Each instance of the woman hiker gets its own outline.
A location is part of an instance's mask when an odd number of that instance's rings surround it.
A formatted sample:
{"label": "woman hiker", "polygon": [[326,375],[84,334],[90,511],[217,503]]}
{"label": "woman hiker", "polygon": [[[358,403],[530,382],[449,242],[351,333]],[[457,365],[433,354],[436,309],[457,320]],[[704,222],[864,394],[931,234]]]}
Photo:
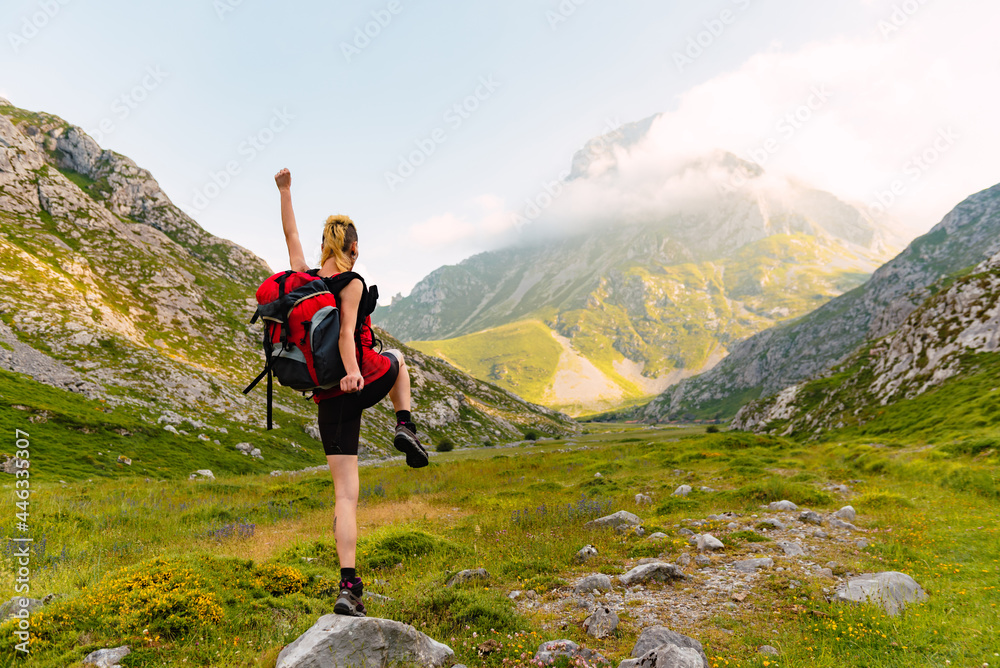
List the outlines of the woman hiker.
{"label": "woman hiker", "polygon": [[[359,307],[367,301],[366,288],[361,280],[354,278],[336,296],[341,316],[339,348],[347,373],[336,388],[316,391],[313,396],[318,405],[318,421],[322,442],[335,487],[334,535],[341,569],[340,592],[334,609],[337,614],[365,616],[365,608],[361,601],[364,586],[355,569],[357,534],[356,512],[359,492],[358,451],[362,412],[389,395],[396,412],[394,447],[406,454],[407,465],[416,468],[428,465],[428,453],[418,440],[410,412],[410,379],[402,353],[395,349],[379,354],[373,349],[374,339],[369,316],[358,322]],[[292,270],[325,278],[352,271],[358,257],[358,236],[354,222],[346,216],[332,216],[327,219],[323,234],[321,268],[311,271],[305,260],[292,207],[290,171],[284,168],[274,177],[280,193],[282,224]],[[360,329],[361,350],[356,350],[356,328]]]}

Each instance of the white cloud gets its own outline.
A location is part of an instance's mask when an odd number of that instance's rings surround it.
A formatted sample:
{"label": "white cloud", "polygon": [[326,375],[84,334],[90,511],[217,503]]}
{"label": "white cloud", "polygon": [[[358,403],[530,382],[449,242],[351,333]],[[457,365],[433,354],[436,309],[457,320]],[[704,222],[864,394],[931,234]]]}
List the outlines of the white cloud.
{"label": "white cloud", "polygon": [[[706,183],[676,172],[682,164],[720,149],[760,162],[777,183],[790,177],[867,206],[898,182],[903,188],[887,211],[905,226],[910,237],[923,233],[966,196],[1000,181],[1000,122],[1000,90],[995,85],[995,72],[1000,71],[1000,48],[989,33],[1000,21],[1000,3],[927,3],[898,30],[883,37],[877,24],[891,15],[894,3],[863,0],[873,16],[864,39],[840,38],[785,52],[779,42],[746,60],[740,67],[688,90],[651,128],[647,141],[592,165],[589,178],[572,182],[539,219],[537,227],[560,229],[594,219],[605,220],[675,207],[680,197],[697,197]],[[494,196],[482,195],[463,210],[435,216],[410,227],[410,242],[449,261],[511,241],[515,212]],[[938,158],[922,169],[913,159],[936,154]],[[944,148],[942,133],[957,138]]]}

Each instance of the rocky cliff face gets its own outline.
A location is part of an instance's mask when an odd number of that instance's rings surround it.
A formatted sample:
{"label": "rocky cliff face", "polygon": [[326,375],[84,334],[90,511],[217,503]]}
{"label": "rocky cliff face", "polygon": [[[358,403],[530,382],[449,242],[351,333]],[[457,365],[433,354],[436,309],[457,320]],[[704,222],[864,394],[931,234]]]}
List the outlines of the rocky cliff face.
{"label": "rocky cliff face", "polygon": [[[245,398],[240,391],[262,366],[258,328],[249,327],[257,285],[272,272],[265,262],[244,248],[209,234],[173,204],[150,174],[123,156],[104,150],[80,129],[54,116],[26,111],[0,102],[0,365],[43,382],[105,400],[110,405],[125,403],[152,409],[211,414],[247,424],[263,423],[262,391]],[[479,436],[520,438],[524,424],[555,432],[568,425],[566,418],[527,404],[498,389],[467,378],[443,362],[412,353],[417,410],[426,409],[428,430],[479,441]],[[305,420],[315,416],[315,405],[282,388],[276,396],[278,409]]]}
{"label": "rocky cliff face", "polygon": [[[679,178],[702,187],[718,178],[725,182],[740,174],[752,174],[749,183],[738,188],[706,190],[661,215],[640,220],[612,221],[574,233],[472,257],[458,265],[440,268],[421,281],[407,298],[398,300],[376,316],[380,325],[419,348],[442,356],[479,377],[488,377],[531,400],[570,410],[587,411],[653,396],[678,380],[713,367],[739,340],[806,313],[861,284],[886,258],[890,234],[865,218],[858,209],[828,194],[786,183],[777,186],[761,169],[728,154],[719,154],[682,167]],[[572,181],[586,187],[591,164],[602,164],[600,179],[607,179],[609,157],[599,155],[611,145],[620,151],[636,143],[647,125],[622,129],[576,156]],[[512,323],[532,322],[542,326],[516,341],[509,330]],[[506,373],[527,357],[536,361],[537,374]]]}
{"label": "rocky cliff face", "polygon": [[789,386],[800,382],[840,361],[864,342],[876,339],[898,328],[927,297],[932,284],[943,276],[951,275],[984,261],[1000,249],[1000,185],[971,196],[950,213],[929,233],[917,239],[898,256],[879,269],[863,286],[829,302],[800,320],[764,331],[736,345],[724,361],[707,373],[685,381],[671,388],[636,414],[642,418],[663,420],[688,415],[729,417],[747,400],[769,396]]}
{"label": "rocky cliff face", "polygon": [[771,398],[750,403],[740,410],[733,422],[734,429],[790,434],[811,433],[865,423],[875,415],[875,408],[917,397],[976,366],[975,355],[1000,352],[1000,252],[945,289],[932,286],[928,292],[938,291],[910,314],[895,331],[855,352],[844,362],[817,379],[790,386]]}

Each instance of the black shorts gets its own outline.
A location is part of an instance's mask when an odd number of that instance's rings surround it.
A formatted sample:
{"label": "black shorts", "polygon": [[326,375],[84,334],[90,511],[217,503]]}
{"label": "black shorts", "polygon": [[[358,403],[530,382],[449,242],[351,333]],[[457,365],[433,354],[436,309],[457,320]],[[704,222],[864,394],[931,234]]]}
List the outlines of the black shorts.
{"label": "black shorts", "polygon": [[324,449],[326,455],[358,455],[362,411],[376,404],[388,395],[395,382],[399,372],[399,362],[395,355],[386,352],[381,354],[390,359],[391,365],[385,374],[364,386],[360,392],[349,393],[321,400],[318,404],[318,424]]}

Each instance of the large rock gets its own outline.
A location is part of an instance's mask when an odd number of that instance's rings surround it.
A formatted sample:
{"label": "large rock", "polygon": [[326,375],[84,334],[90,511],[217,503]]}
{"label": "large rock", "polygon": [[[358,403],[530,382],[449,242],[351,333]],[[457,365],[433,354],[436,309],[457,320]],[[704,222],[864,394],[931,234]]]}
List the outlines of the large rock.
{"label": "large rock", "polygon": [[685,579],[688,577],[677,565],[662,562],[639,565],[619,577],[620,582],[626,586],[649,581],[657,581],[666,582]]}
{"label": "large rock", "polygon": [[672,494],[672,496],[678,496],[685,497],[689,495],[692,491],[692,487],[686,484],[681,484]]}
{"label": "large rock", "polygon": [[701,535],[697,539],[697,548],[699,552],[712,551],[724,549],[724,544],[716,538],[710,534],[706,533]]}
{"label": "large rock", "polygon": [[282,650],[278,656],[275,668],[338,668],[345,665],[354,668],[381,668],[385,666],[408,665],[434,668],[451,665],[455,653],[447,646],[434,640],[409,625],[386,619],[329,614],[323,616],[306,632]]}
{"label": "large rock", "polygon": [[637,516],[627,511],[618,511],[616,513],[593,520],[585,524],[585,528],[616,528],[622,526],[639,526],[642,520]]}
{"label": "large rock", "polygon": [[843,507],[834,513],[835,518],[848,522],[853,522],[856,518],[856,511],[852,506],[848,505]]}
{"label": "large rock", "polygon": [[768,509],[772,511],[790,512],[793,511],[798,510],[798,506],[792,502],[787,500],[782,500],[780,501],[772,502],[768,505]]}
{"label": "large rock", "polygon": [[583,624],[584,630],[591,636],[595,638],[602,639],[611,635],[617,628],[619,623],[619,619],[616,613],[609,608],[599,604],[594,610],[589,617],[586,618]]}
{"label": "large rock", "polygon": [[619,664],[619,668],[705,668],[709,665],[703,661],[702,657],[698,652],[692,649],[679,647],[670,643],[651,650],[637,659],[626,659]]}
{"label": "large rock", "polygon": [[[16,595],[6,602],[0,605],[0,621],[15,615],[22,614],[22,610],[27,610],[28,614],[36,609],[44,605],[45,601],[39,599],[22,597]],[[22,607],[22,601],[24,602]]]}
{"label": "large rock", "polygon": [[852,578],[836,590],[834,600],[842,602],[862,603],[869,602],[881,605],[889,615],[896,615],[909,603],[922,601],[927,598],[926,592],[908,575],[898,572],[882,572],[874,574],[865,574]]}
{"label": "large rock", "polygon": [[597,556],[598,552],[594,546],[588,544],[578,551],[574,558],[574,563],[583,563],[592,557]]}
{"label": "large rock", "polygon": [[200,479],[215,480],[215,477],[212,471],[207,469],[202,469],[194,472],[190,474],[189,479]]}
{"label": "large rock", "polygon": [[540,645],[535,655],[534,659],[544,665],[554,662],[560,657],[567,657],[572,661],[579,657],[592,666],[602,665],[610,663],[604,656],[592,649],[580,646],[571,640],[563,639],[544,642]]}
{"label": "large rock", "polygon": [[122,668],[119,662],[130,653],[130,648],[126,645],[115,648],[94,650],[83,659],[83,666],[95,666],[98,668]]}
{"label": "large rock", "polygon": [[803,547],[799,542],[791,541],[778,541],[776,544],[783,550],[786,556],[805,556],[805,551]]}
{"label": "large rock", "polygon": [[574,587],[574,592],[578,594],[584,594],[595,590],[604,591],[612,590],[612,583],[610,577],[604,574],[594,574],[583,578]]}
{"label": "large rock", "polygon": [[447,586],[451,586],[477,580],[489,580],[489,572],[482,568],[476,569],[469,569],[461,571],[455,575],[447,582]]}
{"label": "large rock", "polygon": [[671,630],[663,626],[653,626],[644,629],[637,640],[630,656],[634,659],[638,659],[652,650],[665,645],[672,645],[682,648],[695,650],[701,658],[703,668],[708,668],[708,660],[699,641]]}
{"label": "large rock", "polygon": [[774,566],[773,558],[757,558],[753,559],[736,561],[731,564],[737,570],[748,573],[754,573],[760,568],[770,568]]}

